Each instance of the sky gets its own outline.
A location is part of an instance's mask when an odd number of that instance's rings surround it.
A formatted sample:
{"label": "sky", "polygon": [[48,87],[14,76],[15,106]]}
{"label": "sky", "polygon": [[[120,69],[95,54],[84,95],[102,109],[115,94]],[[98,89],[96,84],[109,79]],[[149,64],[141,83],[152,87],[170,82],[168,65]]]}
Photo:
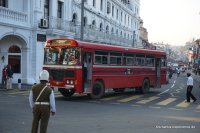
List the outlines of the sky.
{"label": "sky", "polygon": [[186,42],[191,41],[194,39],[199,39],[200,37],[200,0],[140,0],[140,16],[143,21],[143,26],[147,29],[148,35],[148,39],[150,43],[155,42],[163,42],[164,44],[177,45],[175,46],[185,45]]}

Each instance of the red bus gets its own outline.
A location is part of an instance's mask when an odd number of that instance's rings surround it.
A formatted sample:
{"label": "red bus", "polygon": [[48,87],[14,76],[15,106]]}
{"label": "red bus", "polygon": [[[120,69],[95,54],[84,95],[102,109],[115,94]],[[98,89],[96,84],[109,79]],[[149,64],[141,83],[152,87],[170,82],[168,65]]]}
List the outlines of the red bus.
{"label": "red bus", "polygon": [[121,92],[125,90],[125,88],[133,88],[145,93],[149,92],[150,87],[158,88],[162,86],[161,85],[166,83],[166,53],[162,51],[152,50],[110,45],[101,44],[79,41],[73,39],[64,38],[60,39],[56,39],[48,40],[45,45],[44,54],[44,62],[43,69],[47,69],[50,74],[50,78],[49,83],[50,87],[54,88],[58,88],[59,91],[63,96],[68,97],[72,96],[75,93],[82,94],[86,94],[90,95],[94,99],[102,97],[107,89],[112,89],[116,92]]}

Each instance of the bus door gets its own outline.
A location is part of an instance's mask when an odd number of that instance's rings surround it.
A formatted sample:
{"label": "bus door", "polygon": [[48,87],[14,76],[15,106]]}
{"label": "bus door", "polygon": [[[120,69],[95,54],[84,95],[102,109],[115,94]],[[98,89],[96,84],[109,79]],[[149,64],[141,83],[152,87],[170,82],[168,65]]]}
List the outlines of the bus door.
{"label": "bus door", "polygon": [[83,65],[83,92],[86,93],[90,93],[91,91],[92,75],[92,53],[90,52],[85,52],[83,58],[83,62],[84,60]]}
{"label": "bus door", "polygon": [[155,67],[156,73],[156,82],[155,86],[156,88],[160,88],[161,86],[161,80],[160,82],[161,78],[161,58],[156,58],[156,69]]}

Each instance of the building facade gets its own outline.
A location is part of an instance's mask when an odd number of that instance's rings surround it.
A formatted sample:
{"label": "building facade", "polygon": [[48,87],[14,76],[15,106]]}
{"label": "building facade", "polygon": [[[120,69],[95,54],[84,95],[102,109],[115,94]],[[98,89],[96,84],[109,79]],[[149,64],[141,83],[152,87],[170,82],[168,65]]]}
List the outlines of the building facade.
{"label": "building facade", "polygon": [[[114,45],[121,45],[131,47],[138,47],[139,37],[139,25],[140,21],[139,17],[140,5],[140,0],[85,0],[84,4],[84,8],[81,8],[81,0],[16,0],[0,0],[0,66],[1,71],[4,65],[11,64],[14,73],[12,82],[17,83],[18,79],[21,79],[22,83],[31,84],[38,82],[39,76],[39,72],[41,71],[43,62],[43,52],[44,44],[47,39],[58,38],[67,38],[65,37],[80,39],[82,32],[83,34],[83,40],[88,41],[104,43]],[[83,32],[80,31],[82,25]],[[83,15],[81,15],[81,11],[83,11]],[[0,73],[2,76],[2,70]]]}

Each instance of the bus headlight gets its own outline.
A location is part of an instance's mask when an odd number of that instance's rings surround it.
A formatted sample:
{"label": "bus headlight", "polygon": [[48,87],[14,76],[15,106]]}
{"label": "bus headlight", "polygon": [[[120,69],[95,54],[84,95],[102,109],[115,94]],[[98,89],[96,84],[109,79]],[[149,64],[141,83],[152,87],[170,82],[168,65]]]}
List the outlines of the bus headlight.
{"label": "bus headlight", "polygon": [[68,80],[67,79],[66,84],[69,84],[71,82]]}
{"label": "bus headlight", "polygon": [[72,80],[71,79],[70,84],[74,84],[74,81]]}

